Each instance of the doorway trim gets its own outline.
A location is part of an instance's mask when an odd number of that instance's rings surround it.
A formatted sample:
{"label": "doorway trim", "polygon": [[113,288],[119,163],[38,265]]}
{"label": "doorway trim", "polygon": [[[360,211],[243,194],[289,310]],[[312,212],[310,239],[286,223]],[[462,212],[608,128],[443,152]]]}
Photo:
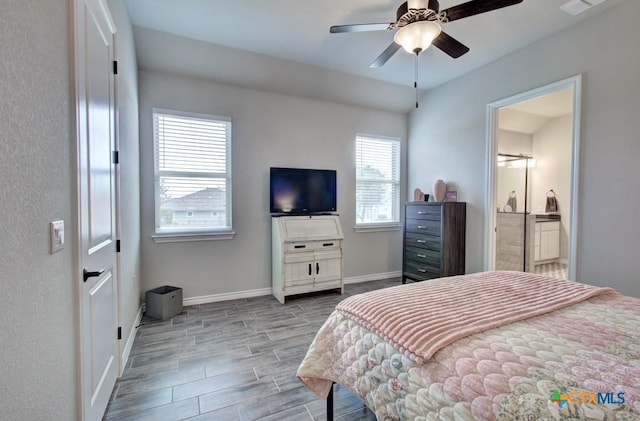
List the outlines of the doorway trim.
{"label": "doorway trim", "polygon": [[568,254],[568,280],[579,280],[577,271],[578,221],[579,177],[580,149],[581,101],[582,75],[578,75],[524,92],[487,104],[486,167],[486,176],[485,241],[484,270],[495,270],[496,240],[496,211],[497,207],[496,190],[497,177],[496,173],[498,121],[498,113],[500,108],[565,89],[573,88],[573,114],[572,129],[573,127],[571,162],[571,197]]}

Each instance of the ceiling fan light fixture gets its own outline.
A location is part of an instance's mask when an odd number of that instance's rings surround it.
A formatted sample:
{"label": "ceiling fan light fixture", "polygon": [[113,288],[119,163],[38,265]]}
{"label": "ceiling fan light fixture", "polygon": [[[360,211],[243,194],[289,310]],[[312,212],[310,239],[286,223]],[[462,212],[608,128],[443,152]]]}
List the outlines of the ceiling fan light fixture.
{"label": "ceiling fan light fixture", "polygon": [[412,54],[417,54],[425,50],[431,45],[433,41],[441,32],[441,27],[439,23],[435,21],[417,21],[400,28],[394,36],[394,40],[397,44],[401,45],[404,50]]}

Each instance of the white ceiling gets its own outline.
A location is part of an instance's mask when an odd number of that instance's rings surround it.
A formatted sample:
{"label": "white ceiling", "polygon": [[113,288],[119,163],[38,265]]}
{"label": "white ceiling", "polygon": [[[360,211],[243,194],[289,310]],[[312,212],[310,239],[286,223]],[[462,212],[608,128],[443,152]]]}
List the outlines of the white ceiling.
{"label": "white ceiling", "polygon": [[[268,0],[126,0],[133,25],[225,46],[402,85],[413,86],[414,76],[414,57],[401,50],[381,68],[371,69],[368,65],[393,41],[393,31],[329,34],[329,26],[358,23],[389,23],[395,20],[396,10],[402,0]],[[639,0],[608,0],[577,16],[571,16],[558,8],[568,0],[525,0],[518,5],[444,24],[443,30],[470,48],[470,52],[455,60],[433,47],[420,54],[419,87],[423,90],[437,86],[545,37],[562,30],[622,2]],[[462,0],[440,0],[440,10],[462,3]]]}
{"label": "white ceiling", "polygon": [[536,132],[554,118],[571,114],[573,111],[573,89],[569,88],[563,90],[541,96],[504,107],[499,110],[498,124],[500,129],[523,133],[532,134]]}

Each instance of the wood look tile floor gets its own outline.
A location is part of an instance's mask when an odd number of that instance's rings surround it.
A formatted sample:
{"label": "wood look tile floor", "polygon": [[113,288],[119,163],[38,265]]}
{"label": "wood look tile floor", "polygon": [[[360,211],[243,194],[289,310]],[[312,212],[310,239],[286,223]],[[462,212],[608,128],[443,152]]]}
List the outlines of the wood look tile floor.
{"label": "wood look tile floor", "polygon": [[[344,295],[332,292],[288,298],[284,306],[271,296],[266,296],[186,307],[182,313],[166,321],[143,319],[123,374],[117,381],[103,420],[204,420],[245,421],[256,420],[301,421],[326,419],[326,401],[318,398],[295,378],[296,371],[317,331],[339,301],[351,295],[400,284],[400,278],[345,285]],[[344,388],[336,386],[334,420],[339,421],[375,420],[373,413],[357,398]]]}

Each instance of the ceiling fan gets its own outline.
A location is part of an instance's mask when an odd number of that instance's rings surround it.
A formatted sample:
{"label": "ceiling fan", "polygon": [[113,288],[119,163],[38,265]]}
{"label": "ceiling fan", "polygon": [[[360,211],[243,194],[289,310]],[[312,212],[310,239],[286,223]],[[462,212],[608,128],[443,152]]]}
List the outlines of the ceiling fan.
{"label": "ceiling fan", "polygon": [[408,0],[400,5],[397,11],[396,21],[391,23],[374,23],[331,26],[330,33],[340,33],[391,30],[397,30],[393,41],[372,63],[370,67],[375,68],[383,66],[402,46],[407,52],[417,55],[432,44],[453,58],[457,58],[468,52],[469,48],[441,30],[441,24],[521,3],[524,0],[472,0],[440,11],[438,0]]}

